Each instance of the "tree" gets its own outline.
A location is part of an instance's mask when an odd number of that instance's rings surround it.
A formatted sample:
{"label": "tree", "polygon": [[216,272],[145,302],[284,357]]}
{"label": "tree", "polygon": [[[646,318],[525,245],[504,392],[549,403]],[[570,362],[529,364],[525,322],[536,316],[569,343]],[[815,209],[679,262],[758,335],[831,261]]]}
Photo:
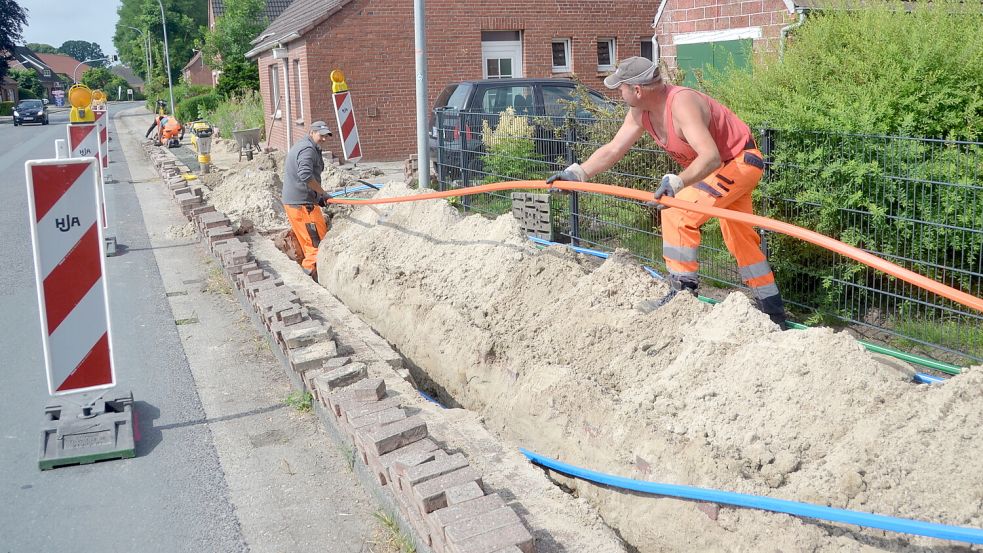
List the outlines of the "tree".
{"label": "tree", "polygon": [[[98,60],[106,57],[97,43],[78,40],[71,40],[63,43],[59,48],[59,52],[75,59],[80,62],[88,60]],[[106,61],[92,61],[87,64],[93,67],[102,67],[106,65]]]}
{"label": "tree", "polygon": [[217,92],[226,97],[238,96],[247,91],[259,91],[259,85],[258,64],[242,57],[236,57],[223,62],[222,71],[218,79]]}
{"label": "tree", "polygon": [[251,47],[250,41],[266,28],[267,24],[264,16],[265,0],[226,0],[224,14],[216,20],[214,29],[206,34],[204,45],[202,49],[204,58],[209,65],[221,70],[217,91],[226,96],[236,95],[246,90],[259,90],[258,68],[256,63],[246,59],[244,55]]}
{"label": "tree", "polygon": [[99,89],[105,91],[116,76],[106,68],[98,67],[86,71],[81,77],[81,83],[94,90]]}
{"label": "tree", "polygon": [[[144,81],[150,81],[156,76],[166,76],[164,71],[163,38],[160,9],[157,0],[121,0],[117,13],[119,17],[113,41],[121,60],[127,65],[146,77]],[[200,0],[164,0],[170,53],[172,78],[177,80],[184,64],[192,57],[195,37],[200,37],[204,34],[203,26],[207,24],[207,3]],[[147,31],[152,38],[152,54],[154,62],[154,74],[147,78],[146,55],[144,48],[144,35]],[[129,27],[139,28],[142,32],[135,31]]]}
{"label": "tree", "polygon": [[28,69],[10,69],[8,73],[11,78],[17,82],[21,97],[40,98],[44,97],[44,88],[40,80],[36,71]]}
{"label": "tree", "polygon": [[6,75],[8,70],[10,55],[17,43],[22,40],[22,27],[27,24],[26,11],[13,0],[0,0],[0,78]]}
{"label": "tree", "polygon": [[62,53],[56,48],[48,44],[40,43],[27,43],[26,46],[27,48],[36,53],[51,54],[57,54]]}

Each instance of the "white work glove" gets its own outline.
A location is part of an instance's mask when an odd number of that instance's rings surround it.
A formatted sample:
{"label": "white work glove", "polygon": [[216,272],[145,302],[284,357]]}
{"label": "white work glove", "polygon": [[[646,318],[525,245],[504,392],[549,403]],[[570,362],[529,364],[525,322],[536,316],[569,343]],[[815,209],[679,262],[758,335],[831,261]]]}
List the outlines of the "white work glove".
{"label": "white work glove", "polygon": [[668,207],[657,201],[664,196],[674,197],[685,186],[682,180],[678,175],[672,174],[667,174],[662,177],[660,185],[655,192],[653,202],[645,202],[649,205],[654,205],[659,211]]}
{"label": "white work glove", "polygon": [[[546,184],[551,184],[557,180],[564,181],[584,182],[588,178],[585,170],[578,164],[574,163],[562,171],[554,174],[546,180]],[[547,192],[565,192],[556,188],[555,188],[549,188]]]}

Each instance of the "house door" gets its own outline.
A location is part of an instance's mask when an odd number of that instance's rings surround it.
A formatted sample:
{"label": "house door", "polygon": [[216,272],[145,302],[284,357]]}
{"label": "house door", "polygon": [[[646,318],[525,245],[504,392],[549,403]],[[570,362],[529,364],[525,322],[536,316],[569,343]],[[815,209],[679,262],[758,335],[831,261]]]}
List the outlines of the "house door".
{"label": "house door", "polygon": [[520,31],[484,31],[482,35],[482,54],[483,78],[519,78],[524,76],[522,62],[522,44]]}

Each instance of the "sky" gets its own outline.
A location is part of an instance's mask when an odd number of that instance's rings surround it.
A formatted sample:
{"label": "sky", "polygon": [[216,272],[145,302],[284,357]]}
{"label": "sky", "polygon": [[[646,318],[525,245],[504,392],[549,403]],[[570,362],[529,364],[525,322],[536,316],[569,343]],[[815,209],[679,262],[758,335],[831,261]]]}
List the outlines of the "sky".
{"label": "sky", "polygon": [[[107,56],[116,53],[112,40],[118,18],[117,9],[120,3],[114,0],[90,0],[83,2],[53,2],[49,0],[16,0],[19,5],[27,11],[28,22],[22,31],[25,43],[32,42],[49,44],[57,48],[67,40],[83,40],[97,43]],[[66,9],[66,5],[76,5],[77,9]]]}

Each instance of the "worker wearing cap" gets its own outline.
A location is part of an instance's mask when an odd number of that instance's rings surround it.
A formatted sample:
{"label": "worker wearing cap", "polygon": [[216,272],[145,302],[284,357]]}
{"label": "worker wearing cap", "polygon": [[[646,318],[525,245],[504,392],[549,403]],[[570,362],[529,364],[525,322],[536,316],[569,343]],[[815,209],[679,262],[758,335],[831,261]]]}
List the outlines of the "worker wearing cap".
{"label": "worker wearing cap", "polygon": [[321,147],[332,133],[325,121],[316,121],[311,126],[308,135],[293,146],[286,155],[282,193],[282,201],[292,229],[302,248],[304,256],[301,264],[306,273],[317,280],[317,253],[320,242],[327,233],[327,223],[320,208],[325,205],[326,195],[321,185],[321,174],[324,169]]}
{"label": "worker wearing cap", "polygon": [[[641,57],[631,57],[622,61],[615,72],[603,80],[608,89],[619,89],[623,98],[630,108],[620,129],[612,140],[599,148],[582,164],[574,164],[549,178],[548,184],[557,180],[584,181],[609,169],[626,154],[645,131],[684,169],[678,174],[665,174],[655,193],[655,200],[667,196],[704,205],[752,213],[752,192],[763,174],[764,162],[748,126],[726,107],[707,95],[685,87],[670,85],[662,80],[657,63]],[[638,308],[647,313],[665,304],[681,290],[697,295],[699,265],[697,251],[701,241],[701,228],[709,216],[656,203],[662,217],[663,255],[669,274],[670,291],[664,298],[644,301]],[[784,330],[786,325],[784,305],[769,264],[760,247],[760,238],[751,225],[722,219],[720,225],[726,246],[736,259],[742,280],[749,286],[759,308]]]}

